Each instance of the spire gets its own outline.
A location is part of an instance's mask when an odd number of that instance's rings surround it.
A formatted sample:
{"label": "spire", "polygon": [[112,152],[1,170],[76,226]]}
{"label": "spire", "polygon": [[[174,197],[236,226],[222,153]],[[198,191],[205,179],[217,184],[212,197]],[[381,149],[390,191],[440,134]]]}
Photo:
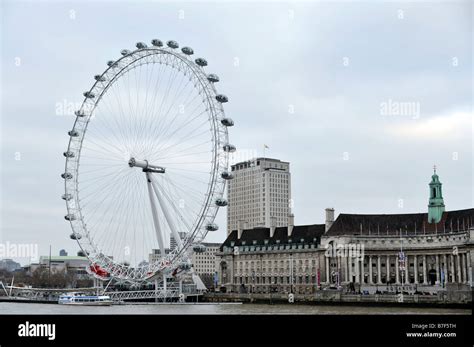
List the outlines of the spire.
{"label": "spire", "polygon": [[442,193],[442,184],[439,180],[439,177],[436,172],[437,166],[436,168],[436,164],[433,168],[434,171],[431,182],[429,184],[430,191],[430,195],[428,209],[428,223],[437,223],[441,220],[444,210],[445,212],[445,207],[443,198]]}

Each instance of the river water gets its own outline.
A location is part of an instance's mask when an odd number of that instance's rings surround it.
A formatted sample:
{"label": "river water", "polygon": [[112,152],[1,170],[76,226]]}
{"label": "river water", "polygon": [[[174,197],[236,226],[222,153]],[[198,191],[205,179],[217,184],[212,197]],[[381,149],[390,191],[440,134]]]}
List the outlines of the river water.
{"label": "river water", "polygon": [[472,310],[468,309],[434,308],[404,307],[373,307],[351,306],[334,306],[294,304],[248,304],[230,303],[218,304],[214,303],[180,304],[176,303],[172,304],[163,303],[159,303],[115,305],[106,307],[76,306],[53,304],[25,303],[10,303],[2,302],[0,305],[0,314],[18,314],[22,315],[35,314],[110,314],[114,315],[121,314],[188,314],[192,315],[201,314],[293,314],[332,315],[367,314],[433,314],[437,315],[448,314],[472,314]]}

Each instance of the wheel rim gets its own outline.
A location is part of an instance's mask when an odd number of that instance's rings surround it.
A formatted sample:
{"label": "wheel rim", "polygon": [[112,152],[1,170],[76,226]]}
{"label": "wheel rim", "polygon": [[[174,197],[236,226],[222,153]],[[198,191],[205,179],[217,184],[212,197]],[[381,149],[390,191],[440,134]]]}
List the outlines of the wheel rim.
{"label": "wheel rim", "polygon": [[[112,277],[134,281],[144,280],[157,273],[175,269],[184,258],[191,244],[203,240],[218,211],[215,200],[223,197],[225,181],[220,175],[228,166],[228,151],[223,150],[228,143],[227,128],[220,121],[225,118],[222,102],[214,86],[202,68],[185,55],[171,48],[144,47],[124,55],[120,60],[112,62],[102,75],[95,76],[97,81],[88,92],[74,124],[66,155],[66,166],[65,193],[68,214],[75,238],[92,263]],[[152,237],[153,225],[150,207],[146,202],[146,176],[137,168],[126,165],[132,157],[165,167],[166,172],[156,178],[156,185],[162,194],[163,210],[172,215],[179,231],[186,233],[180,246],[166,254],[155,257],[147,264],[141,263],[152,250],[160,247]],[[163,213],[160,217],[165,235],[171,236],[171,230]],[[159,108],[156,100],[162,100]]]}

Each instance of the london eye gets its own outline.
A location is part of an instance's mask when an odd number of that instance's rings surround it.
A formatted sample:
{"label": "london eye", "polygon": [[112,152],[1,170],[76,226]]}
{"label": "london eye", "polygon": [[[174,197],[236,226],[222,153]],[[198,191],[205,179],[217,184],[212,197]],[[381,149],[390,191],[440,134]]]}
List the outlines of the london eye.
{"label": "london eye", "polygon": [[189,254],[191,250],[202,251],[202,242],[208,233],[219,229],[214,221],[219,208],[228,205],[224,195],[225,182],[233,176],[228,170],[229,154],[236,149],[228,140],[228,127],[233,126],[233,120],[225,116],[223,105],[229,99],[215,90],[220,78],[215,74],[206,73],[205,68],[208,64],[204,58],[193,58],[194,52],[189,46],[180,48],[178,42],[153,39],[150,46],[140,41],[134,50],[123,49],[118,59],[108,61],[105,71],[94,76],[95,81],[90,89],[85,92],[83,104],[75,113],[75,121],[68,133],[69,143],[65,152],[64,194],[67,210],[65,217],[72,227],[71,239],[77,241],[82,251],[90,260],[90,273],[100,279],[112,279],[140,283],[166,273],[173,274],[191,269]]}

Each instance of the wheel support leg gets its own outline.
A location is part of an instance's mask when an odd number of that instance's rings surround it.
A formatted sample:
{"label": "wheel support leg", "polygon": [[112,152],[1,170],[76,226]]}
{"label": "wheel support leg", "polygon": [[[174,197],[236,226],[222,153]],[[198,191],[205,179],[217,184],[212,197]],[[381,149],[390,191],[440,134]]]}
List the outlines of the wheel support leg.
{"label": "wheel support leg", "polygon": [[164,257],[165,255],[165,248],[162,231],[161,230],[158,218],[156,206],[155,201],[153,197],[153,190],[151,178],[151,174],[147,172],[146,174],[148,191],[149,195],[154,224],[157,237],[159,246],[160,248],[161,256]]}

